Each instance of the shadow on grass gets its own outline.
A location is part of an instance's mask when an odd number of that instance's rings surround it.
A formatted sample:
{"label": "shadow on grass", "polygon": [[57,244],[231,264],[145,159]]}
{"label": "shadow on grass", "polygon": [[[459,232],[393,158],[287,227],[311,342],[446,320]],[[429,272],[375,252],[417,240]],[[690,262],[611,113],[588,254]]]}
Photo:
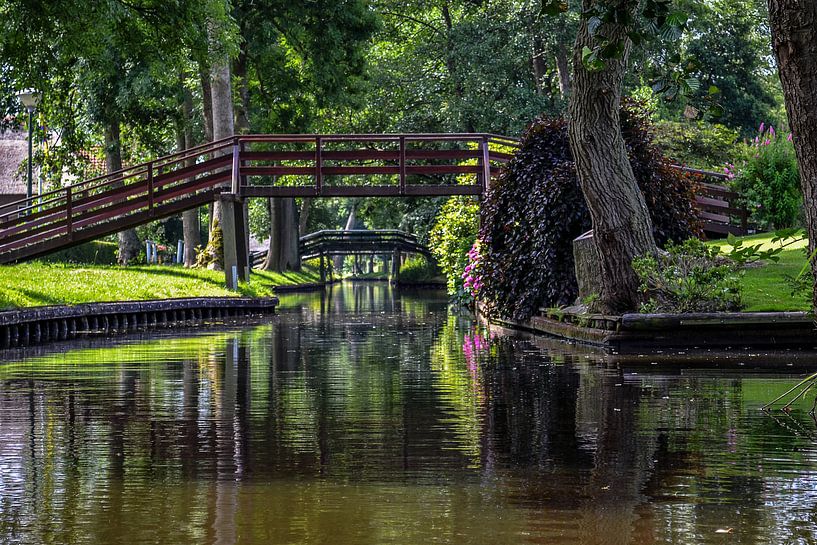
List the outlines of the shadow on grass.
{"label": "shadow on grass", "polygon": [[221,288],[225,287],[224,281],[218,281],[198,274],[193,270],[180,268],[162,267],[141,267],[123,268],[120,270],[131,271],[136,271],[152,275],[163,276],[168,276],[180,278],[188,280],[197,280]]}

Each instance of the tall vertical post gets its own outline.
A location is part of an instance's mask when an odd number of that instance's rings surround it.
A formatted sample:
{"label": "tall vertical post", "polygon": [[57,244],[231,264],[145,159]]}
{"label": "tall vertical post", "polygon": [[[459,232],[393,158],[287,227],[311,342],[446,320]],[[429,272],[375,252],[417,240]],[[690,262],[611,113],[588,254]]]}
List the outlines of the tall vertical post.
{"label": "tall vertical post", "polygon": [[219,197],[222,209],[222,228],[224,255],[224,265],[226,284],[229,289],[237,289],[237,280],[248,282],[250,273],[249,250],[249,233],[247,227],[246,203],[238,195],[222,193]]}
{"label": "tall vertical post", "polygon": [[321,253],[319,258],[320,262],[320,277],[321,283],[326,283],[326,270],[325,257],[323,253]]}
{"label": "tall vertical post", "polygon": [[315,167],[316,195],[321,195],[322,191],[322,140],[320,136],[316,136],[315,143]]}
{"label": "tall vertical post", "polygon": [[392,256],[391,279],[391,283],[395,284],[399,283],[399,275],[401,260],[401,252],[397,249],[395,249]]}
{"label": "tall vertical post", "polygon": [[31,199],[33,192],[33,176],[32,172],[33,152],[33,115],[34,107],[28,107],[29,120],[28,121],[28,153],[27,176],[27,182],[26,195],[27,199]]}
{"label": "tall vertical post", "polygon": [[483,136],[481,144],[482,152],[482,162],[483,172],[482,176],[483,180],[483,193],[489,189],[491,178],[490,157],[489,142],[487,136]]}
{"label": "tall vertical post", "polygon": [[231,193],[238,195],[240,191],[240,148],[237,142],[234,142],[232,149],[232,165],[231,188]]}

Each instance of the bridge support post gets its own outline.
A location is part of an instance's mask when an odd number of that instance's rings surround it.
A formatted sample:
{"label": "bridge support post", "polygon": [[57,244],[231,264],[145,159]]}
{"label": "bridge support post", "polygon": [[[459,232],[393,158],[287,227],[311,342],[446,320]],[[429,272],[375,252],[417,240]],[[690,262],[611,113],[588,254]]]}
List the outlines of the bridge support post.
{"label": "bridge support post", "polygon": [[326,265],[325,260],[326,258],[324,254],[320,254],[320,277],[321,283],[325,284],[326,282]]}
{"label": "bridge support post", "polygon": [[227,288],[233,290],[237,289],[237,281],[249,281],[250,268],[249,253],[249,241],[248,218],[246,202],[237,195],[230,193],[223,193],[219,197],[222,209],[222,224],[224,256],[224,266]]}

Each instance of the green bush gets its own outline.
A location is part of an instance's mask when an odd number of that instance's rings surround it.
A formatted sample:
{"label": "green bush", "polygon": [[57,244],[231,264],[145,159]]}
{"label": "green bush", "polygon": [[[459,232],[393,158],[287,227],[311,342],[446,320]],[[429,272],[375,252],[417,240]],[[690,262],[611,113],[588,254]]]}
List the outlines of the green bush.
{"label": "green bush", "polygon": [[400,282],[411,283],[418,283],[431,282],[439,278],[441,274],[440,269],[432,262],[421,256],[414,256],[406,261],[401,267],[399,276]]}
{"label": "green bush", "polygon": [[666,251],[657,257],[649,256],[637,258],[633,262],[633,266],[641,280],[640,288],[644,297],[641,312],[671,312],[675,313],[737,311],[742,308],[739,277],[739,271],[732,261],[718,256],[720,250],[716,247],[711,247],[697,239],[690,239],[681,244],[668,243]]}
{"label": "green bush", "polygon": [[52,253],[39,259],[40,261],[48,263],[67,263],[82,264],[105,265],[115,265],[117,262],[117,255],[118,247],[117,243],[101,241],[91,241],[74,247]]}
{"label": "green bush", "polygon": [[[590,215],[580,190],[568,141],[567,123],[564,119],[534,121],[523,136],[521,147],[486,197],[482,210],[482,228],[480,232],[480,300],[486,303],[489,312],[525,320],[540,308],[574,303],[577,293],[572,248],[572,240],[591,227]],[[650,212],[657,244],[687,239],[699,232],[699,222],[694,205],[694,183],[688,176],[672,168],[652,139],[652,127],[647,114],[636,104],[625,100],[621,114],[622,130],[633,170]]]}
{"label": "green bush", "polygon": [[794,150],[790,135],[777,134],[772,126],[766,129],[762,124],[757,137],[747,146],[746,157],[731,185],[741,196],[741,203],[751,211],[751,220],[761,230],[765,231],[796,226],[802,224],[803,204],[798,167]]}
{"label": "green bush", "polygon": [[468,262],[468,253],[477,235],[479,227],[479,204],[474,199],[467,197],[450,197],[442,207],[429,234],[429,247],[440,269],[446,278],[448,294],[461,298],[464,294],[462,273]]}

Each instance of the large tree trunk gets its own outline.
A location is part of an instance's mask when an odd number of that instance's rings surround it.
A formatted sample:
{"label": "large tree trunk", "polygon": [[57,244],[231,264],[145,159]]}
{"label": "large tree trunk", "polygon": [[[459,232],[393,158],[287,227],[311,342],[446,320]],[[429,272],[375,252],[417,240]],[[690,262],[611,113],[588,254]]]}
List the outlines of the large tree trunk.
{"label": "large tree trunk", "polygon": [[[616,313],[635,309],[637,305],[639,280],[632,266],[632,261],[635,257],[656,252],[649,213],[630,165],[621,131],[619,118],[621,87],[630,48],[629,38],[619,36],[626,41],[625,51],[620,59],[608,59],[603,70],[587,71],[582,62],[582,50],[586,46],[592,49],[595,41],[588,32],[587,20],[583,18],[576,38],[573,61],[574,69],[573,86],[569,107],[569,138],[580,184],[591,214],[595,240],[601,257],[602,289],[600,302],[601,310]],[[583,11],[588,11],[595,2],[591,0],[583,0]],[[634,9],[637,2],[632,0],[627,3]]]}
{"label": "large tree trunk", "polygon": [[[120,129],[119,122],[108,122],[104,128],[104,137],[106,163],[108,174],[122,169]],[[138,256],[141,249],[141,243],[136,233],[135,229],[129,229],[118,233],[118,263],[121,265],[127,265],[133,259]]]}
{"label": "large tree trunk", "polygon": [[269,198],[267,201],[270,225],[269,234],[270,236],[267,257],[262,267],[263,270],[272,271],[281,271],[281,250],[282,240],[278,233],[278,226],[281,220],[282,212],[282,204],[280,198]]}
{"label": "large tree trunk", "polygon": [[268,270],[281,272],[286,271],[300,271],[299,237],[299,226],[297,208],[294,198],[269,198],[270,226],[269,233],[270,237],[268,255],[263,266],[264,270]]}
{"label": "large tree trunk", "polygon": [[[768,9],[772,34],[772,45],[776,56],[789,124],[793,134],[793,142],[798,163],[803,195],[809,243],[809,255],[813,255],[817,242],[817,2],[810,0],[799,2],[792,0],[768,0]],[[817,287],[817,260],[812,259],[811,264],[815,287]],[[812,297],[813,308],[817,308],[817,289],[814,289]]]}
{"label": "large tree trunk", "polygon": [[[213,140],[217,141],[234,135],[234,114],[232,98],[230,66],[228,60],[224,58],[223,62],[215,63],[211,71],[211,92],[213,112]],[[220,221],[221,217],[221,208],[216,200],[213,207],[212,222],[211,226]]]}

